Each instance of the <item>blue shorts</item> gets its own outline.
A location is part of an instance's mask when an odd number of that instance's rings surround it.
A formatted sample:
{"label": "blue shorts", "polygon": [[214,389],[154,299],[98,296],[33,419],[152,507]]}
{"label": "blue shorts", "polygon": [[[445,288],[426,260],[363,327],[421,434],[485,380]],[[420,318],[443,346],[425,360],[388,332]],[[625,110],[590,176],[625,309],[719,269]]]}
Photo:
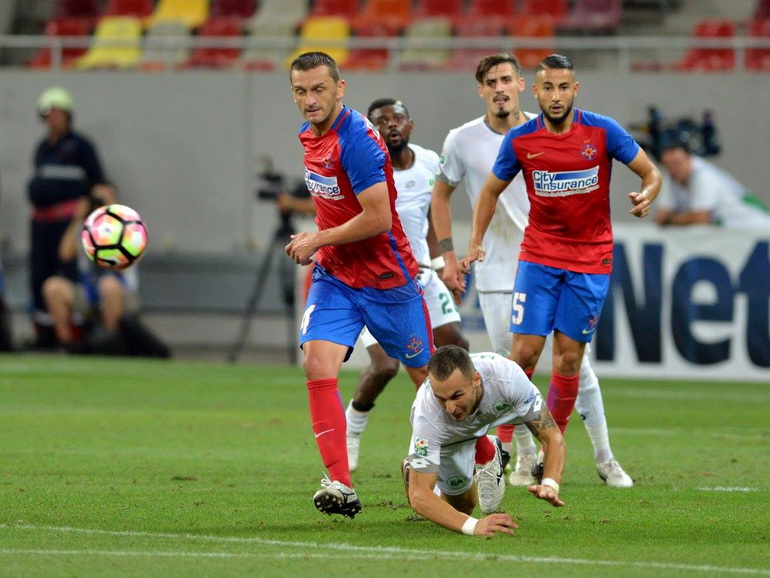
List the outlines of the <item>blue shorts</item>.
{"label": "blue shorts", "polygon": [[300,348],[306,341],[323,340],[349,346],[347,360],[362,329],[365,325],[388,355],[409,367],[421,367],[427,364],[433,349],[432,333],[422,291],[415,279],[400,287],[384,290],[369,288],[355,289],[345,284],[316,264],[299,333]]}
{"label": "blue shorts", "polygon": [[596,274],[578,273],[524,261],[519,261],[515,280],[511,311],[511,322],[510,329],[511,333],[546,336],[556,329],[578,342],[590,342],[597,327],[603,305],[609,289],[609,274]]}

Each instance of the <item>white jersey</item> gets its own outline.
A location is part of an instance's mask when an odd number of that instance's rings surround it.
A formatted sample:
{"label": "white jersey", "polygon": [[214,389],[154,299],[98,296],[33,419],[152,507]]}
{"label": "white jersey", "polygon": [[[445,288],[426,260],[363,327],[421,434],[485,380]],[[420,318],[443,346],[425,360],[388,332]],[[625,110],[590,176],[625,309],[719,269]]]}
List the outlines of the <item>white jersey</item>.
{"label": "white jersey", "polygon": [[410,168],[403,170],[394,169],[394,179],[397,192],[395,207],[418,264],[423,267],[429,268],[431,262],[427,240],[428,226],[428,212],[430,208],[432,190],[439,164],[439,157],[435,152],[414,144],[408,144],[414,155],[414,162]]}
{"label": "white jersey", "polygon": [[[484,261],[475,263],[476,283],[479,292],[512,292],[517,265],[519,248],[523,238],[523,232],[527,225],[530,206],[522,171],[521,171],[499,197],[496,210],[483,241],[486,252]],[[456,187],[463,180],[471,202],[474,207],[479,193],[495,162],[504,136],[492,130],[485,121],[485,117],[481,117],[450,131],[444,142],[438,179]],[[527,121],[537,115],[524,112]]]}
{"label": "white jersey", "polygon": [[706,211],[711,212],[711,222],[729,227],[770,227],[770,215],[759,207],[746,203],[748,192],[745,187],[729,174],[702,158],[692,156],[692,171],[688,184],[683,185],[671,179],[669,175],[665,175],[663,185],[659,196],[655,202],[656,206],[678,212],[695,212]]}
{"label": "white jersey", "polygon": [[451,452],[463,442],[476,439],[486,434],[491,427],[506,423],[520,424],[538,415],[544,403],[540,393],[516,363],[498,354],[486,352],[470,355],[474,365],[481,376],[483,395],[477,410],[461,422],[455,421],[441,406],[434,395],[428,379],[420,388],[412,405],[411,416],[413,446],[410,450],[410,464],[420,464],[420,470],[429,473],[438,472],[442,452]]}

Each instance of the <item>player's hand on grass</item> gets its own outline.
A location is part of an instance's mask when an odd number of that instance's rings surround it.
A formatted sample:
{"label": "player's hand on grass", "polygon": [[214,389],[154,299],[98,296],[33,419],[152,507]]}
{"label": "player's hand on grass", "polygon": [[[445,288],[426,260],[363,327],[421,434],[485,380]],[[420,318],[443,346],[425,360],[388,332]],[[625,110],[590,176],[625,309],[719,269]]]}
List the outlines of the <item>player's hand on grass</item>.
{"label": "player's hand on grass", "polygon": [[316,235],[308,232],[304,232],[291,235],[291,241],[286,245],[285,250],[286,254],[297,264],[302,265],[308,265],[312,263],[312,256],[316,253],[318,249],[315,244]]}
{"label": "player's hand on grass", "polygon": [[479,520],[474,532],[474,536],[492,536],[497,532],[509,534],[513,535],[513,530],[519,527],[508,514],[502,513],[494,513]]}
{"label": "player's hand on grass", "polygon": [[531,485],[527,487],[528,491],[538,498],[548,502],[555,507],[560,507],[566,504],[560,499],[556,490],[550,486],[546,485]]}
{"label": "player's hand on grass", "polygon": [[643,218],[649,215],[651,202],[645,193],[631,192],[628,196],[634,206],[628,212],[638,218]]}

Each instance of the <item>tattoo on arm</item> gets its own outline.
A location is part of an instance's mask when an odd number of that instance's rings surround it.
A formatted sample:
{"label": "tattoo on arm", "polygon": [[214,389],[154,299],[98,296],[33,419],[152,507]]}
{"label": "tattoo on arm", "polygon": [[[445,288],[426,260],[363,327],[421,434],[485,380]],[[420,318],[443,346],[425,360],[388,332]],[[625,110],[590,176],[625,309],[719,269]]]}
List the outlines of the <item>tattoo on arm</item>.
{"label": "tattoo on arm", "polygon": [[452,237],[448,237],[438,241],[438,248],[442,254],[450,251],[454,251],[453,242]]}
{"label": "tattoo on arm", "polygon": [[526,425],[533,435],[540,441],[542,441],[542,432],[547,429],[558,427],[556,423],[547,407],[543,405],[538,415],[533,419],[526,422]]}

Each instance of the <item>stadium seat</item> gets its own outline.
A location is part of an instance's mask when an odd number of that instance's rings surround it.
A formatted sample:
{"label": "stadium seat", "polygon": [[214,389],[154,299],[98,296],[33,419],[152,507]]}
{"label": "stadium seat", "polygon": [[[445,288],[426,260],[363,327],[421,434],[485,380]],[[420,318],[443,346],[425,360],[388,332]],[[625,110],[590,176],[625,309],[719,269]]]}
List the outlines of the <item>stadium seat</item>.
{"label": "stadium seat", "polygon": [[[695,72],[717,72],[735,69],[735,57],[734,50],[729,48],[693,48],[688,49],[682,60],[674,65],[675,70]],[[693,34],[693,38],[732,38],[735,34],[735,23],[730,20],[713,18],[702,20],[696,24]]]}
{"label": "stadium seat", "polygon": [[[494,18],[477,17],[466,15],[457,21],[455,32],[457,38],[465,39],[472,38],[490,38],[499,37],[502,41],[502,35],[505,31],[504,23],[500,19]],[[480,60],[484,57],[499,51],[497,47],[488,46],[476,48],[458,47],[453,49],[449,58],[443,67],[447,70],[468,71],[475,71]]]}
{"label": "stadium seat", "polygon": [[256,10],[257,4],[257,0],[212,0],[210,7],[210,17],[229,17],[236,16],[244,19],[252,17]]}
{"label": "stadium seat", "polygon": [[[60,38],[69,37],[89,37],[92,29],[92,18],[61,17],[52,19],[46,24],[44,33],[46,37],[56,37]],[[53,62],[53,52],[51,48],[44,47],[39,49],[31,60],[27,64],[28,68],[43,69],[51,68]],[[80,47],[63,47],[61,51],[61,67],[70,68],[76,60],[87,52],[88,46]]]}
{"label": "stadium seat", "polygon": [[555,34],[553,18],[547,14],[533,16],[519,15],[513,19],[509,30],[514,39],[514,44],[516,38],[535,38],[549,40],[543,47],[533,48],[514,48],[514,52],[523,68],[536,68],[542,60],[554,52],[553,43]]}
{"label": "stadium seat", "polygon": [[[345,69],[354,70],[366,70],[370,71],[381,70],[387,66],[390,59],[390,50],[386,47],[369,48],[367,47],[352,47],[345,63],[341,63]],[[386,38],[392,35],[392,30],[388,27],[375,22],[358,27],[354,30],[356,38]]]}
{"label": "stadium seat", "polygon": [[450,18],[453,23],[457,23],[462,19],[464,2],[461,0],[417,0],[413,12],[413,17],[429,17],[442,16]]}
{"label": "stadium seat", "polygon": [[102,13],[102,16],[132,16],[142,18],[148,18],[153,11],[154,5],[154,0],[108,0]]}
{"label": "stadium seat", "polygon": [[312,5],[311,16],[342,16],[347,18],[352,21],[359,12],[360,4],[360,0],[315,0]]}
{"label": "stadium seat", "polygon": [[452,36],[452,21],[446,17],[419,18],[408,26],[404,34],[404,48],[400,56],[399,65],[400,70],[413,71],[438,69],[444,67],[448,61],[451,54],[450,46],[438,47],[430,46],[429,41],[448,39]]}
{"label": "stadium seat", "polygon": [[398,34],[406,28],[412,19],[411,3],[403,0],[364,0],[364,5],[358,15],[354,19],[354,29],[373,23],[377,23]]}
{"label": "stadium seat", "polygon": [[312,51],[323,51],[340,63],[344,62],[347,58],[349,53],[349,39],[351,32],[350,21],[344,16],[310,16],[302,25],[299,35],[298,45],[293,53],[286,60],[285,65],[287,69],[293,60],[302,53]]}
{"label": "stadium seat", "polygon": [[598,34],[615,34],[620,27],[623,9],[621,0],[577,0],[568,13],[559,21],[558,29],[567,33]]}
{"label": "stadium seat", "polygon": [[757,0],[757,4],[753,13],[752,20],[763,20],[770,19],[770,0]]}
{"label": "stadium seat", "polygon": [[173,20],[179,20],[184,21],[188,29],[195,29],[201,26],[208,18],[208,0],[159,0],[147,23],[147,26],[152,26],[164,21]]}
{"label": "stadium seat", "polygon": [[[770,72],[770,48],[746,48],[745,64],[746,70],[766,72]],[[755,19],[749,22],[748,29],[748,36],[752,38],[761,38],[770,41],[770,17],[763,19]]]}
{"label": "stadium seat", "polygon": [[[309,0],[261,0],[259,9],[252,18],[246,22],[245,27],[247,34],[255,39],[281,37],[295,37],[298,28],[309,12]],[[245,70],[260,71],[266,71],[275,69],[283,64],[291,47],[272,42],[252,45],[246,48],[237,65]]]}
{"label": "stadium seat", "polygon": [[52,15],[52,19],[69,18],[82,18],[89,19],[93,26],[100,15],[101,9],[101,0],[57,0]]}
{"label": "stadium seat", "polygon": [[[231,66],[238,58],[242,52],[242,47],[222,47],[199,47],[194,50],[184,67],[199,68],[223,68]],[[230,17],[219,17],[211,18],[203,24],[198,33],[199,38],[240,38],[243,33],[243,20],[235,15]]]}
{"label": "stadium seat", "polygon": [[181,21],[165,21],[150,27],[146,31],[144,43],[145,47],[138,65],[139,69],[145,71],[161,71],[178,67],[188,60],[191,50],[188,44],[180,41],[189,37],[189,32],[185,23]]}
{"label": "stadium seat", "polygon": [[469,0],[468,8],[466,14],[462,17],[493,19],[505,23],[515,14],[516,4],[516,0]]}
{"label": "stadium seat", "polygon": [[105,17],[101,19],[94,33],[91,47],[81,58],[76,61],[76,67],[80,69],[115,68],[127,68],[135,66],[139,61],[141,57],[142,22],[139,18],[127,16],[118,16],[116,17]]}
{"label": "stadium seat", "polygon": [[532,16],[537,15],[549,15],[554,19],[554,24],[558,25],[559,21],[567,14],[568,8],[568,0],[523,0],[523,4],[520,13],[526,15]]}

